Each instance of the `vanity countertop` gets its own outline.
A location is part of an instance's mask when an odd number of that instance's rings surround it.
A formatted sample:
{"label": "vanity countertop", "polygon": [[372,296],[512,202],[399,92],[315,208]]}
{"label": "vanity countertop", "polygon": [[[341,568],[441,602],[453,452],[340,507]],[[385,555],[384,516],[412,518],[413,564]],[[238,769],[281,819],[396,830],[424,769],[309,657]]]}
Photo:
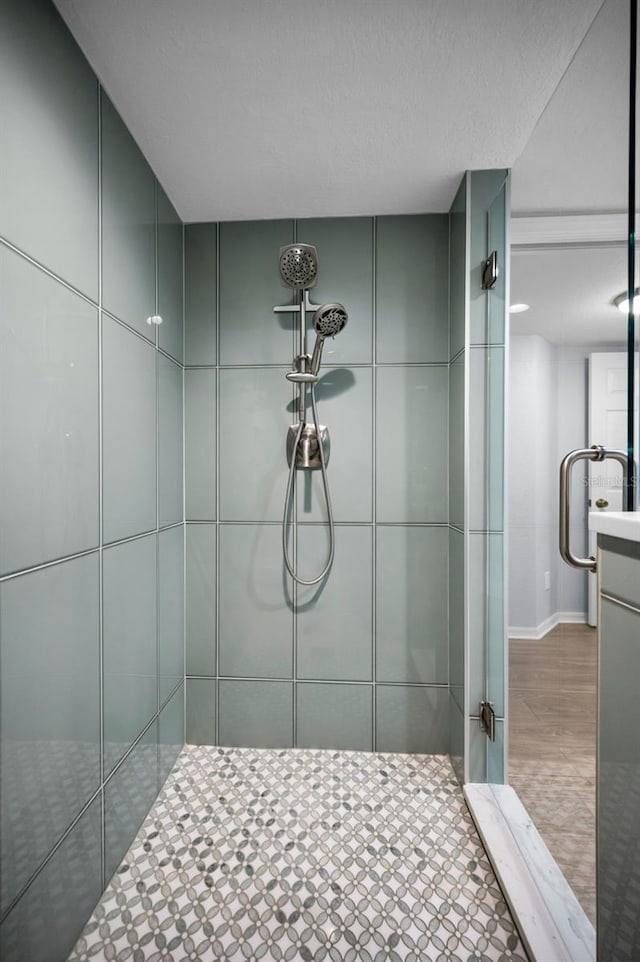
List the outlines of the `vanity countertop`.
{"label": "vanity countertop", "polygon": [[604,512],[600,513],[590,512],[589,517],[589,526],[592,531],[602,534],[633,541],[640,542],[640,510],[631,512]]}

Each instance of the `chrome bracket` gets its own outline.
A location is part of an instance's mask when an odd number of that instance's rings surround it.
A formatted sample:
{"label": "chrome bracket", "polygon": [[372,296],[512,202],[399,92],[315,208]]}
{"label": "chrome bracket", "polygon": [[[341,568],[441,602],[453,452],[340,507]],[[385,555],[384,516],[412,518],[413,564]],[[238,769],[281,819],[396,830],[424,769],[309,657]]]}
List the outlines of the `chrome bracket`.
{"label": "chrome bracket", "polygon": [[496,737],[496,717],[494,708],[492,703],[488,701],[480,701],[480,715],[479,719],[481,731],[485,733],[491,741],[495,741]]}
{"label": "chrome bracket", "polygon": [[493,251],[486,260],[482,262],[482,290],[489,290],[495,286],[499,275],[498,260],[498,255],[497,251]]}
{"label": "chrome bracket", "polygon": [[[280,305],[273,308],[273,313],[300,313],[301,309],[301,305],[299,302],[298,304]],[[311,311],[315,313],[322,305],[319,305],[311,303],[308,289],[304,289],[304,311]]]}

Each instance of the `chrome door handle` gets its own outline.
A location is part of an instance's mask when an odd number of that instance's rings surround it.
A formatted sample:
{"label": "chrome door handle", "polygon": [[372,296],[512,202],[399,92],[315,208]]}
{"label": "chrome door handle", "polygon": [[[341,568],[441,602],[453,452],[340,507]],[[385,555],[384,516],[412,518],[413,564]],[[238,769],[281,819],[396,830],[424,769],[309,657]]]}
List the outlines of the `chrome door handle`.
{"label": "chrome door handle", "polygon": [[599,462],[609,459],[615,460],[622,464],[625,488],[628,480],[628,460],[626,452],[619,450],[607,450],[601,445],[594,445],[590,448],[574,450],[565,456],[561,463],[560,469],[559,524],[559,548],[561,556],[565,562],[571,566],[581,570],[587,570],[592,573],[596,573],[596,559],[592,556],[588,558],[579,558],[573,555],[570,548],[569,532],[570,524],[569,485],[572,466],[579,460],[589,460]]}

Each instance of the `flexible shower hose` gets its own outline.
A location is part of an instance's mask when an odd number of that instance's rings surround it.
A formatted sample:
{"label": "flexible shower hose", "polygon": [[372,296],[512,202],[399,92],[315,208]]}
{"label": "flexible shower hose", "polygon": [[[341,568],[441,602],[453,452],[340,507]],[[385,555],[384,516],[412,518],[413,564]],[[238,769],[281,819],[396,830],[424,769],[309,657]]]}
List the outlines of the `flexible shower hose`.
{"label": "flexible shower hose", "polygon": [[310,390],[311,404],[314,424],[319,447],[320,461],[322,480],[327,510],[327,520],[329,531],[329,553],[325,566],[318,576],[310,580],[305,580],[298,576],[289,559],[288,544],[288,517],[295,491],[296,458],[298,447],[305,425],[304,419],[300,419],[292,455],[286,491],[282,529],[282,536],[283,554],[287,570],[296,583],[305,586],[312,586],[323,580],[331,568],[334,558],[334,550],[335,534],[330,494],[323,446],[320,434],[320,429],[315,396],[315,384],[310,384]]}

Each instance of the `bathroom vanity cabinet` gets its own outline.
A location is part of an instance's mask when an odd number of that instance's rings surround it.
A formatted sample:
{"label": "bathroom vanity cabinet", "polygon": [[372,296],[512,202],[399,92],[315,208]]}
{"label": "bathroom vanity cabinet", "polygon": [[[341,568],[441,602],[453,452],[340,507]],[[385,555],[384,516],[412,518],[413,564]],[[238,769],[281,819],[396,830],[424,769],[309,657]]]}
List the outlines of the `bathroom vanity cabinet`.
{"label": "bathroom vanity cabinet", "polygon": [[640,890],[640,760],[640,512],[597,518],[593,527],[598,533],[599,659],[597,798],[597,845],[598,959],[640,959],[640,918],[638,914],[638,894]]}

